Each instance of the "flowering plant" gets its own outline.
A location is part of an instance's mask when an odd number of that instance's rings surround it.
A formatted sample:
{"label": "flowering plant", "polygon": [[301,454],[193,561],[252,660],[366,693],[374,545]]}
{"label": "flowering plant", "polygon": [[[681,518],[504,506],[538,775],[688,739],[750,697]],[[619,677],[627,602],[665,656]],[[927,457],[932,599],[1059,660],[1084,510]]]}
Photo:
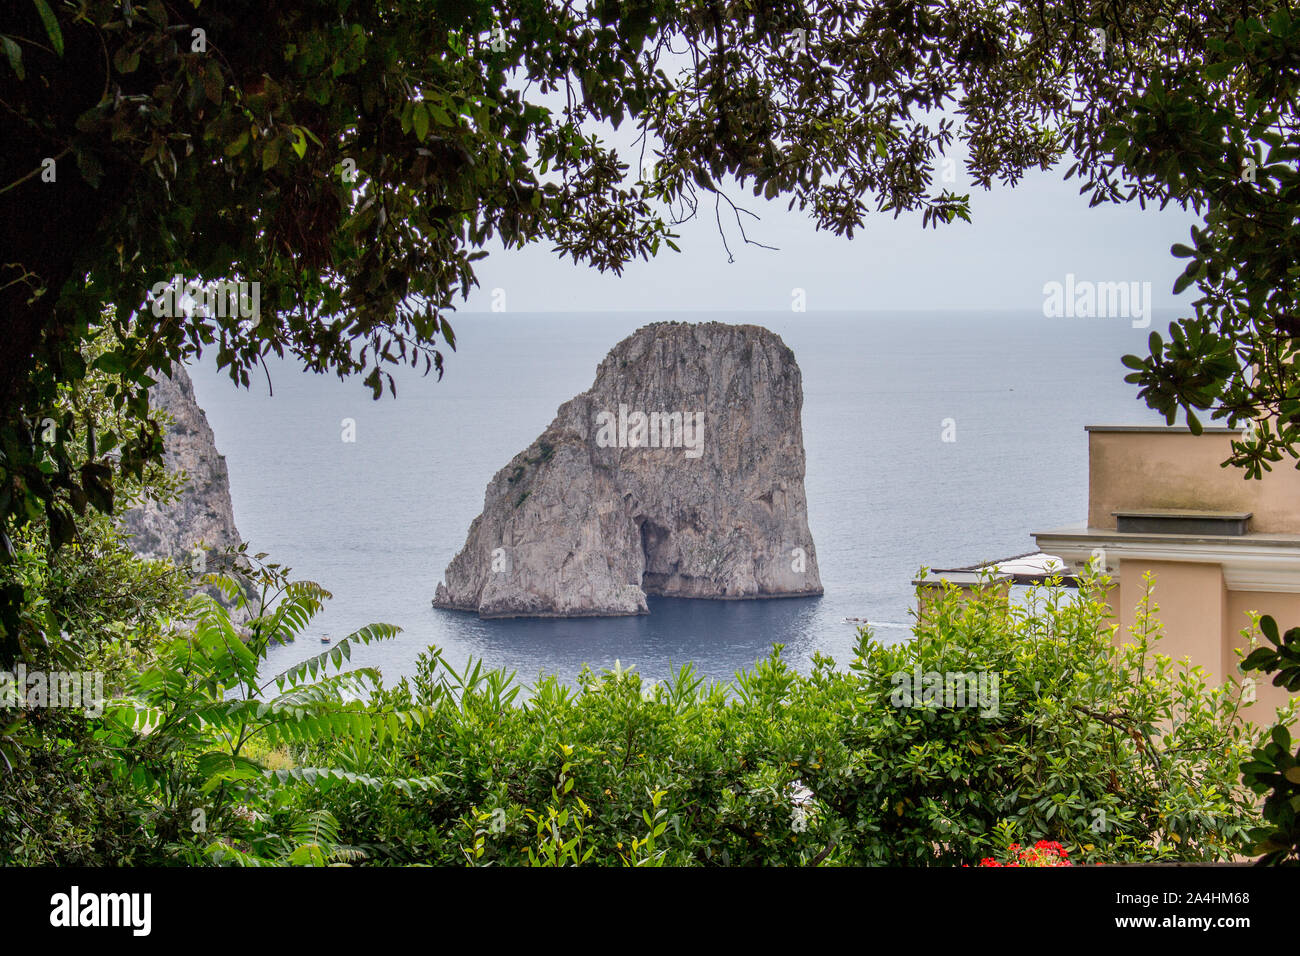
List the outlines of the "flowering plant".
{"label": "flowering plant", "polygon": [[1008,848],[1009,862],[1001,862],[991,857],[985,857],[979,862],[979,867],[1056,867],[1073,865],[1068,858],[1069,853],[1059,842],[1040,840],[1033,847],[1023,848],[1017,843],[1010,844]]}

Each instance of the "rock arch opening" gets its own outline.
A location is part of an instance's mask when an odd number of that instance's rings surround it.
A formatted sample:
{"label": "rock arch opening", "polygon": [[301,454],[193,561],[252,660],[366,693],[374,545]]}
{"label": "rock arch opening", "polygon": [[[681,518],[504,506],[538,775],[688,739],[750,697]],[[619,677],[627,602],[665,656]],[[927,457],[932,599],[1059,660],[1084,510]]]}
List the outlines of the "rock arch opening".
{"label": "rock arch opening", "polygon": [[676,571],[670,558],[670,530],[645,516],[638,516],[637,521],[640,534],[641,548],[644,561],[644,569],[641,585],[643,591],[647,594],[661,595],[669,580]]}

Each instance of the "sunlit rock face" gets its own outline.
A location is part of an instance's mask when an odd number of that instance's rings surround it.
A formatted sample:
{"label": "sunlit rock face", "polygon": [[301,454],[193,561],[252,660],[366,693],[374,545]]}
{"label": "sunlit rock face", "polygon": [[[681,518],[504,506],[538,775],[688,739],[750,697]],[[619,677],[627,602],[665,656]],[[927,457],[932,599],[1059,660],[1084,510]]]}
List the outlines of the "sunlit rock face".
{"label": "sunlit rock face", "polygon": [[549,428],[491,479],[482,512],[472,523],[465,546],[451,562],[433,600],[436,607],[474,611],[483,617],[566,617],[647,614],[646,594],[691,598],[748,599],[822,594],[816,552],[807,523],[801,375],[792,352],[775,333],[754,325],[654,323],[617,344],[598,367],[593,387],[561,406]]}
{"label": "sunlit rock face", "polygon": [[[173,421],[164,425],[164,465],[170,472],[184,472],[187,478],[178,500],[165,504],[148,500],[121,515],[120,526],[129,534],[131,547],[143,557],[170,560],[197,568],[219,570],[223,563],[216,554],[222,549],[238,545],[241,541],[233,514],[226,458],[219,453],[204,411],[196,402],[192,382],[183,366],[172,366],[171,378],[163,378],[150,389],[150,405],[166,412]],[[205,555],[202,566],[196,561],[197,554]],[[220,593],[212,589],[214,598]]]}

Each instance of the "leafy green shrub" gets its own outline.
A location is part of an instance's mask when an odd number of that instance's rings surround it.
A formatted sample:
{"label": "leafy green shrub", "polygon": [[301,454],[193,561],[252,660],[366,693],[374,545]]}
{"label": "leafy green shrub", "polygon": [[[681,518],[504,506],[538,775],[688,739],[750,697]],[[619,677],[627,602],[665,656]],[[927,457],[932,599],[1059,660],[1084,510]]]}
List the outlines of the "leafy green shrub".
{"label": "leafy green shrub", "polygon": [[[1284,718],[1267,730],[1243,767],[1243,782],[1261,796],[1266,794],[1262,813],[1265,824],[1251,833],[1255,853],[1261,855],[1259,862],[1266,865],[1300,865],[1300,746],[1292,753],[1292,739]],[[1300,692],[1300,627],[1293,627],[1280,637],[1275,619],[1266,615],[1259,622],[1260,629],[1272,646],[1255,649],[1243,663],[1243,669],[1274,674],[1273,684],[1294,693]]]}
{"label": "leafy green shrub", "polygon": [[[524,698],[513,677],[472,664],[459,674],[433,649],[422,657],[416,677],[375,695],[377,706],[425,709],[425,722],[383,739],[322,740],[316,758],[360,772],[432,774],[445,784],[433,793],[369,792],[344,784],[319,797],[349,843],[369,846],[375,861],[525,865],[540,862],[688,865],[973,863],[1015,842],[1058,841],[1080,862],[1159,859],[1216,860],[1241,852],[1252,807],[1236,773],[1246,746],[1237,684],[1210,690],[1203,674],[1155,653],[1159,629],[1146,602],[1129,643],[1114,648],[1103,602],[1044,589],[1024,608],[990,594],[966,603],[951,592],[934,604],[910,641],[886,647],[864,633],[848,670],[819,655],[809,676],[801,676],[782,660],[780,649],[728,685],[705,681],[689,666],[653,686],[628,669],[582,674],[575,689],[543,676]],[[955,706],[951,701],[899,694],[899,675],[996,675],[997,706]]]}
{"label": "leafy green shrub", "polygon": [[[1078,849],[1081,861],[1171,858],[1209,860],[1225,857],[1240,845],[1245,803],[1234,778],[1246,731],[1237,718],[1241,698],[1237,685],[1208,690],[1205,675],[1154,652],[1160,633],[1149,585],[1128,643],[1114,647],[1104,605],[1084,595],[1067,601],[1060,590],[1035,592],[1028,607],[1017,607],[991,593],[966,605],[951,593],[918,624],[912,641],[887,648],[864,644],[854,665],[862,680],[842,727],[827,744],[836,750],[806,782],[845,820],[850,833],[867,835],[858,862],[969,863],[1007,845],[988,836],[1001,824],[1022,844],[1048,839]],[[997,715],[986,716],[973,707],[894,707],[886,695],[888,675],[916,671],[998,675]]]}
{"label": "leafy green shrub", "polygon": [[[102,719],[35,711],[34,721],[63,720],[57,747],[47,738],[21,770],[0,781],[0,811],[20,825],[2,853],[5,861],[106,863],[550,865],[956,865],[998,856],[1010,844],[1060,843],[1074,861],[1218,860],[1243,852],[1256,807],[1238,777],[1251,730],[1239,719],[1240,685],[1209,689],[1203,673],[1155,652],[1160,632],[1148,594],[1128,642],[1117,648],[1098,592],[1039,589],[1021,606],[989,591],[964,601],[952,590],[929,604],[910,641],[885,646],[864,630],[847,669],[819,654],[805,676],[784,661],[781,647],[728,683],[706,680],[689,664],[657,684],[620,665],[600,674],[585,669],[573,687],[545,675],[529,686],[476,662],[455,669],[436,648],[422,654],[414,677],[385,689],[372,669],[342,670],[354,646],[396,636],[394,627],[373,624],[274,678],[260,674],[269,647],[302,631],[330,595],[314,584],[290,581],[277,565],[262,565],[254,599],[235,580],[221,579],[235,609],[259,609],[244,633],[209,595],[192,598],[185,632],[160,641],[134,673],[125,673]],[[68,784],[76,794],[45,819],[15,810],[37,781]]]}
{"label": "leafy green shrub", "polygon": [[[89,513],[80,526],[78,538],[50,554],[40,518],[13,535],[11,561],[0,564],[0,588],[22,589],[27,598],[0,645],[0,670],[13,675],[19,663],[29,672],[73,672],[99,674],[108,694],[152,661],[173,621],[182,617],[188,574],[164,562],[141,560],[131,552],[109,518]],[[78,709],[37,707],[0,700],[0,864],[76,866],[151,862],[151,845],[137,823],[138,794],[107,772],[108,758],[94,736],[98,724]]]}
{"label": "leafy green shrub", "polygon": [[50,709],[31,713],[29,719],[0,729],[11,733],[11,764],[0,766],[0,866],[113,866],[152,863],[151,843],[137,824],[138,797],[129,785],[107,773],[105,757],[93,738],[93,723],[79,713]]}

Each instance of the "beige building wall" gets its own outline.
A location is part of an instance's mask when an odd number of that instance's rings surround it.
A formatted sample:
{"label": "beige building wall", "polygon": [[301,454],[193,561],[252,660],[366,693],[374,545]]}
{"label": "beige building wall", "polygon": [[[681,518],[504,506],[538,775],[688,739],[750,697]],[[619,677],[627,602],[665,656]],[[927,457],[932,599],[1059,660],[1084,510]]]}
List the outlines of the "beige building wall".
{"label": "beige building wall", "polygon": [[[1273,616],[1282,632],[1300,624],[1300,471],[1290,459],[1277,464],[1259,480],[1245,480],[1241,469],[1220,467],[1229,456],[1237,430],[1213,428],[1196,437],[1185,428],[1089,427],[1089,497],[1087,526],[1038,533],[1038,545],[1044,551],[1061,556],[1072,570],[1079,571],[1097,552],[1104,554],[1113,583],[1107,599],[1119,627],[1115,639],[1127,641],[1144,591],[1143,574],[1154,573],[1153,599],[1162,628],[1159,652],[1202,666],[1216,685],[1228,677],[1240,678],[1238,650],[1246,650],[1250,611]],[[1118,533],[1115,511],[1238,512],[1252,514],[1246,535]],[[1287,701],[1288,694],[1262,675],[1254,674],[1256,702],[1246,716],[1259,723],[1272,722],[1274,709]]]}
{"label": "beige building wall", "polygon": [[[1152,598],[1161,627],[1161,637],[1156,649],[1163,654],[1202,666],[1215,686],[1228,676],[1240,679],[1238,650],[1247,651],[1248,638],[1240,632],[1250,627],[1249,611],[1273,615],[1281,631],[1300,624],[1300,594],[1232,591],[1226,587],[1221,565],[1158,561],[1123,560],[1117,578],[1106,599],[1120,628],[1116,635],[1117,644],[1130,640],[1144,590],[1144,575],[1149,571],[1155,576]],[[1290,695],[1270,683],[1271,679],[1256,673],[1256,703],[1248,716],[1259,722],[1270,722],[1277,707],[1283,706]]]}
{"label": "beige building wall", "polygon": [[1152,598],[1158,609],[1154,615],[1162,626],[1162,635],[1157,650],[1174,658],[1188,657],[1194,665],[1203,666],[1209,674],[1223,675],[1221,632],[1228,604],[1221,566],[1209,564],[1185,564],[1170,562],[1125,560],[1119,570],[1118,604],[1119,640],[1128,641],[1144,591],[1144,576],[1148,571],[1156,575]]}
{"label": "beige building wall", "polygon": [[1207,429],[1198,437],[1183,429],[1140,429],[1120,431],[1094,429],[1089,431],[1089,528],[1114,530],[1117,526],[1114,510],[1175,509],[1253,512],[1252,532],[1300,533],[1300,472],[1289,459],[1277,464],[1259,480],[1246,480],[1242,469],[1220,467],[1231,453],[1231,441],[1240,433],[1234,429]]}

